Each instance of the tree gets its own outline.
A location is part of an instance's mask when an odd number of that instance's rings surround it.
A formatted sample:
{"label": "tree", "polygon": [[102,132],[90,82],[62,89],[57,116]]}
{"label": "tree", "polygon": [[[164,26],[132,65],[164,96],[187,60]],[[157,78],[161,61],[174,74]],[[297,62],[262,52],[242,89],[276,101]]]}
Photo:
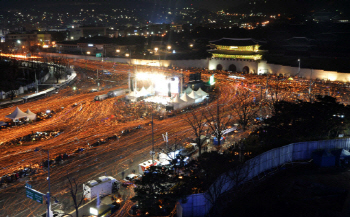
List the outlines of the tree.
{"label": "tree", "polygon": [[201,136],[204,132],[206,121],[204,110],[198,111],[192,110],[189,116],[184,117],[186,122],[191,126],[192,131],[194,134],[196,138],[196,142],[197,146],[199,149],[199,156],[201,155],[201,151],[204,141],[201,141]]}
{"label": "tree", "polygon": [[231,122],[232,120],[232,115],[229,115],[230,109],[232,109],[228,106],[224,106],[226,105],[219,106],[219,100],[218,98],[217,103],[216,111],[213,109],[208,109],[206,113],[205,114],[206,122],[214,135],[215,135],[218,140],[218,146],[222,145],[220,141],[223,134],[223,132]]}
{"label": "tree", "polygon": [[239,124],[242,126],[242,130],[245,131],[247,126],[249,125],[252,120],[256,117],[258,111],[254,101],[254,94],[252,91],[251,93],[249,89],[244,88],[240,88],[239,93],[235,98],[235,102],[233,103],[232,108],[233,115],[237,115]]}
{"label": "tree", "polygon": [[176,191],[173,187],[178,183],[182,182],[180,176],[174,175],[174,170],[170,167],[166,167],[152,166],[146,171],[144,173],[141,180],[136,180],[135,183],[137,186],[134,190],[136,194],[131,200],[133,201],[137,201],[139,206],[138,207],[142,214],[149,213],[150,216],[155,215],[168,215],[180,198],[184,198],[187,192]]}
{"label": "tree", "polygon": [[320,140],[337,138],[341,134],[349,134],[348,130],[350,125],[350,109],[341,104],[337,103],[335,98],[327,96],[316,96],[316,99],[314,103],[300,101],[296,103],[281,101],[276,103],[274,113],[276,114],[270,118],[265,120],[263,125],[252,134],[249,136],[258,136],[261,143],[262,151],[264,151],[292,143],[304,141]]}
{"label": "tree", "polygon": [[[70,178],[72,177],[67,176],[68,182],[68,186],[71,197],[73,200],[73,207],[75,208],[76,212],[76,217],[79,217],[79,207],[81,206],[84,199],[84,194],[83,196],[84,191],[83,190],[81,194],[82,195],[78,195],[78,191],[79,189],[78,184],[75,178]],[[80,198],[78,197],[80,196]]]}

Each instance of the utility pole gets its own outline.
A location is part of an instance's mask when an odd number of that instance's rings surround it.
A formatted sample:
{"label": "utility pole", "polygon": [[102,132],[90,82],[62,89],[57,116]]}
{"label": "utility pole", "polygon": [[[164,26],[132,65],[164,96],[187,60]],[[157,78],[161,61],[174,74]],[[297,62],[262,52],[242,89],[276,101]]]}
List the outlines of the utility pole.
{"label": "utility pole", "polygon": [[164,137],[164,134],[162,134],[163,138],[164,142],[165,140],[166,146],[166,150],[168,150],[168,134],[167,131]]}
{"label": "utility pole", "polygon": [[153,114],[153,110],[152,112],[152,123],[151,121],[152,125],[152,154],[151,152],[152,158],[152,165],[154,165],[154,129]]}
{"label": "utility pole", "polygon": [[49,150],[47,150],[48,156],[48,179],[47,177],[48,181],[48,190],[46,198],[47,198],[47,212],[46,216],[48,217],[52,217],[51,213],[50,198],[50,163]]}
{"label": "utility pole", "polygon": [[260,87],[260,93],[261,97],[260,102],[260,122],[262,119],[262,96],[263,98],[262,91],[262,84]]}
{"label": "utility pole", "polygon": [[128,82],[129,90],[131,93],[131,77],[130,68],[128,71]]}
{"label": "utility pole", "polygon": [[98,72],[98,68],[97,70],[97,81],[96,79],[98,88],[99,91],[100,82],[99,84]]}
{"label": "utility pole", "polygon": [[38,89],[38,81],[36,77],[36,72],[34,72],[35,76],[36,90],[37,94],[39,92]]}

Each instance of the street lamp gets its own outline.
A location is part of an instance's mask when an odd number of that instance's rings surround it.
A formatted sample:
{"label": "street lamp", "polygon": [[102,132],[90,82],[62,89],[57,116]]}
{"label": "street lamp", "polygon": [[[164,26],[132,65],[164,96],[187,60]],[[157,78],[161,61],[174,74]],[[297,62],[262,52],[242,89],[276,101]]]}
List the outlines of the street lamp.
{"label": "street lamp", "polygon": [[[47,179],[48,183],[48,191],[46,197],[47,207],[47,211],[46,216],[53,216],[51,215],[52,211],[51,213],[50,198],[51,194],[50,189],[50,157],[49,150],[47,150],[41,149],[41,151],[47,152],[48,156],[48,161],[47,159],[48,165],[48,175]],[[35,151],[39,151],[39,149],[35,149],[37,150],[33,150]]]}
{"label": "street lamp", "polygon": [[170,50],[171,48],[170,44],[169,46],[168,44],[167,49]]}
{"label": "street lamp", "polygon": [[156,53],[158,51],[158,47],[156,47],[154,49]]}
{"label": "street lamp", "polygon": [[298,75],[300,72],[300,66],[301,62],[300,59],[298,59],[299,67]]}

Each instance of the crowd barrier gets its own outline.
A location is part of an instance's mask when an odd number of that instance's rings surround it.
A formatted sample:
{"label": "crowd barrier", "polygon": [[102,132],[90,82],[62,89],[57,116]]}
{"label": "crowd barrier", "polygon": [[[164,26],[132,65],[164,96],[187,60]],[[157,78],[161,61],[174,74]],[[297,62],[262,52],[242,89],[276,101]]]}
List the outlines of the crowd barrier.
{"label": "crowd barrier", "polygon": [[204,216],[208,214],[212,206],[216,202],[218,198],[224,194],[232,191],[235,187],[251,180],[268,171],[275,169],[288,163],[310,160],[312,157],[312,153],[317,150],[350,149],[350,138],[343,139],[329,140],[314,141],[295,143],[270,150],[259,155],[245,162],[243,167],[220,176],[205,193],[190,195],[187,199],[186,203],[180,203],[178,210],[182,217],[197,217]]}

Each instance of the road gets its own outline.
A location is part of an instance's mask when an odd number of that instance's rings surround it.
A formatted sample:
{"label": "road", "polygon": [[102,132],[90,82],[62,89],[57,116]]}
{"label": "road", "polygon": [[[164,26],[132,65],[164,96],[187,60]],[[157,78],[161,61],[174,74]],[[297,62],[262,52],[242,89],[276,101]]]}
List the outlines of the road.
{"label": "road", "polygon": [[[101,81],[102,86],[127,87],[127,74],[129,70],[133,72],[134,66],[119,64],[113,67],[113,63],[77,60],[69,62],[77,68],[78,80],[74,85],[77,90],[73,90],[72,86],[46,98],[20,105],[19,108],[24,111],[28,109],[35,113],[51,110],[56,112],[52,118],[26,125],[12,127],[1,131],[0,143],[5,143],[12,140],[35,132],[54,131],[63,131],[59,136],[45,140],[31,142],[25,145],[0,145],[1,154],[0,159],[0,176],[11,173],[21,166],[38,164],[47,158],[46,152],[35,152],[35,148],[50,150],[50,155],[54,157],[66,153],[71,153],[78,148],[85,148],[85,151],[58,165],[51,168],[51,188],[52,194],[59,202],[67,213],[73,210],[67,186],[67,176],[76,178],[80,184],[103,175],[111,175],[121,180],[121,172],[125,171],[126,175],[133,170],[137,170],[137,163],[150,159],[150,151],[152,150],[151,135],[150,116],[143,118],[136,116],[139,112],[135,104],[128,104],[123,102],[120,97],[110,98],[100,102],[93,101],[94,97],[99,94],[108,93],[108,89],[95,93],[87,92],[92,88],[96,88],[96,81],[89,78],[96,78],[96,69],[100,71],[99,78],[103,80],[113,80],[112,84],[106,81]],[[23,178],[7,187],[0,190],[0,216],[33,216],[45,212],[45,206],[26,198],[24,185],[26,180],[32,179],[31,183],[34,189],[45,193],[48,188],[46,179],[47,174],[45,169],[40,169],[40,173],[30,177]],[[193,137],[190,126],[184,121],[189,113],[181,113],[168,119],[154,121],[154,133],[155,149],[165,148],[162,135],[167,131],[171,139]],[[234,103],[237,85],[242,83],[230,80],[224,75],[217,75],[217,83],[220,87],[220,105],[225,106]],[[280,87],[279,97],[294,100],[290,92],[301,93],[308,89],[308,82],[290,81],[282,83],[276,78],[271,77],[269,82],[271,87]],[[242,85],[252,90],[251,97],[259,97],[260,85],[264,85],[265,79],[257,76],[247,76]],[[123,136],[119,139],[110,140],[106,143],[96,147],[88,147],[98,140],[107,138],[120,133],[122,130],[134,128],[140,124],[144,128]],[[15,107],[0,109],[0,121],[5,121],[4,116],[12,112]],[[216,100],[206,105],[201,106],[198,110],[205,109],[214,111],[216,107]],[[103,69],[111,70],[112,74],[109,78],[102,73]],[[138,70],[143,71],[151,70],[150,67],[139,67]],[[339,87],[331,84],[323,84],[334,87],[336,93]],[[322,91],[323,85],[319,84],[316,91]],[[209,75],[203,72],[202,77],[206,80]],[[183,73],[188,76],[189,71]]]}

